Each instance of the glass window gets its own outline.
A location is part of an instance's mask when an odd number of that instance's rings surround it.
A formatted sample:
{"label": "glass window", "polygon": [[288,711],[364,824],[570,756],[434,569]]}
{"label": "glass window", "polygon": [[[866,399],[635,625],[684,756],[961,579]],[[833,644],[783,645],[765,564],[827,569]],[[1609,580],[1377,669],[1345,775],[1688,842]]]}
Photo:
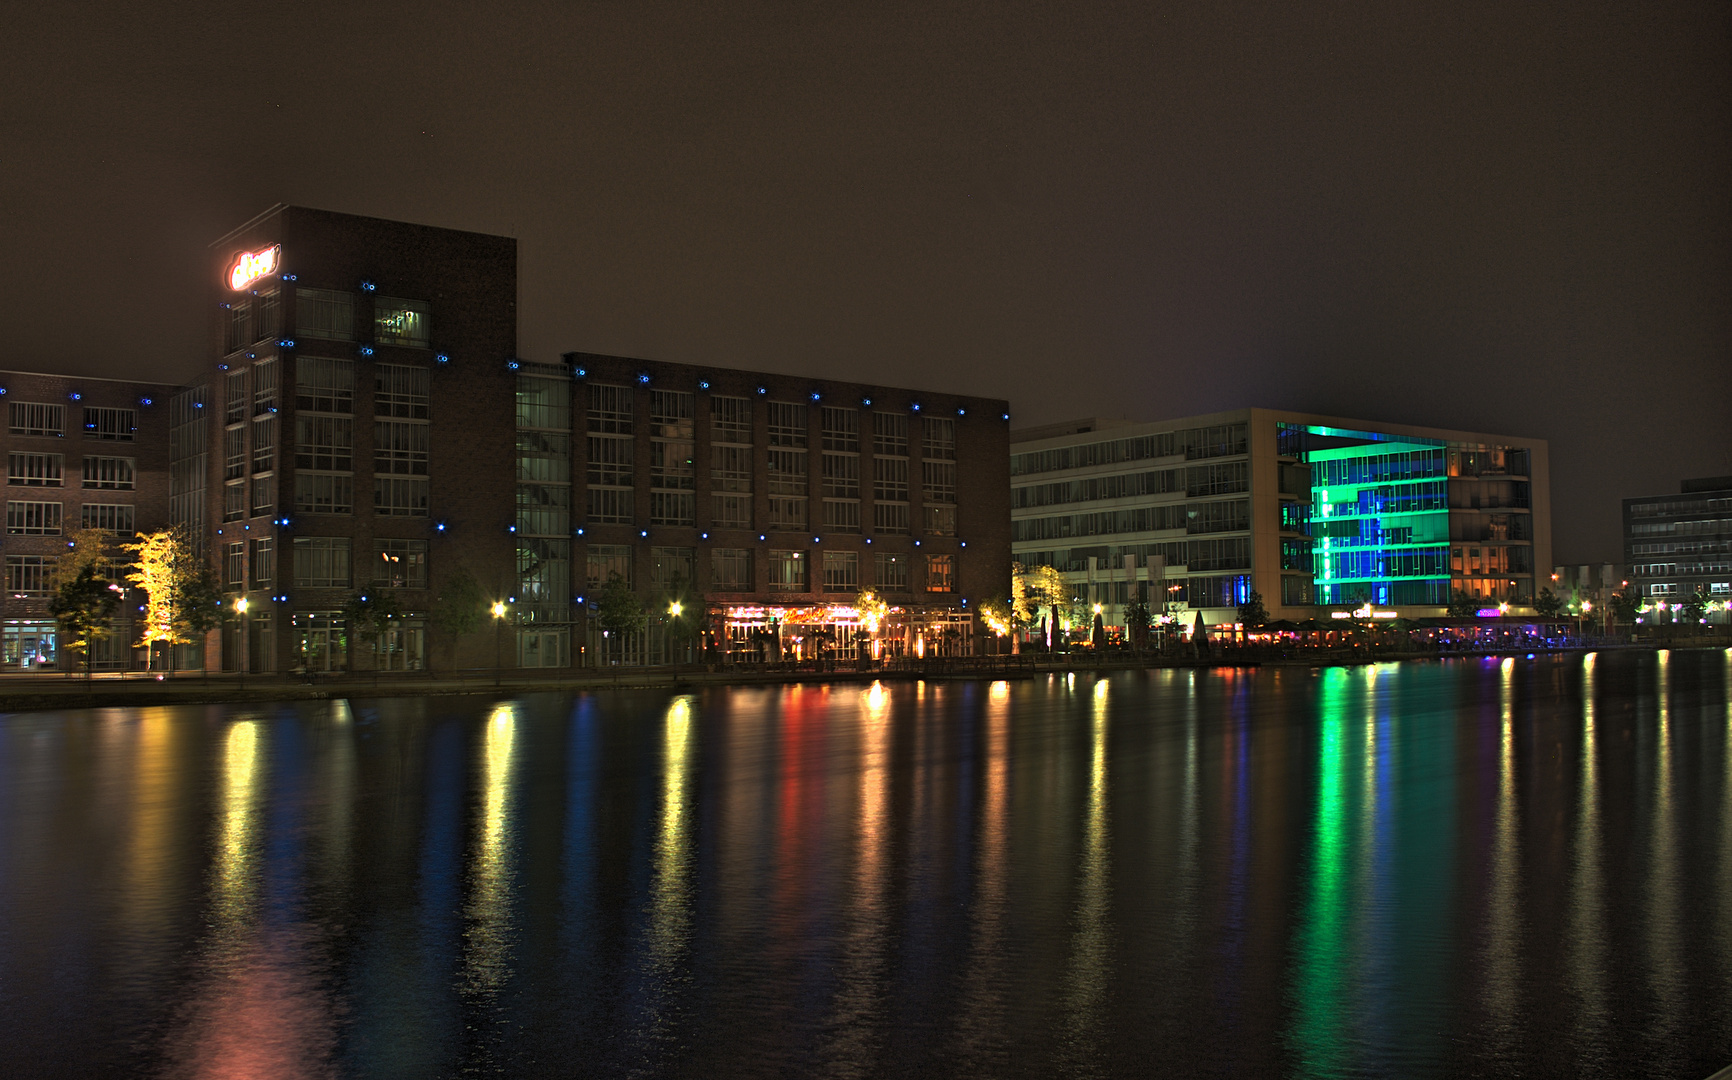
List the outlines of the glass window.
{"label": "glass window", "polygon": [[877,552],[874,556],[874,586],[882,592],[904,593],[909,591],[908,555],[895,553]]}
{"label": "glass window", "polygon": [[233,479],[244,475],[247,469],[248,458],[246,440],[246,429],[243,423],[227,428],[224,432],[224,479]]}
{"label": "glass window", "polygon": [[424,478],[375,475],[374,481],[374,513],[384,516],[427,516],[429,512],[430,493],[428,480]]}
{"label": "glass window", "polygon": [[628,435],[633,433],[632,393],[630,387],[591,383],[588,387],[588,430],[593,433]]}
{"label": "glass window", "polygon": [[227,541],[224,546],[224,583],[233,586],[244,586],[246,579],[246,541]]}
{"label": "glass window", "polygon": [[267,416],[255,420],[252,425],[252,470],[255,474],[272,471],[274,464],[274,452],[277,420],[275,416]]}
{"label": "glass window", "polygon": [[62,504],[58,502],[42,502],[8,501],[7,506],[7,533],[15,535],[57,535],[61,534]]}
{"label": "glass window", "polygon": [[428,543],[424,540],[396,539],[380,539],[375,542],[376,557],[373,564],[373,582],[376,587],[407,588],[426,588],[428,579]]}
{"label": "glass window", "polygon": [[856,592],[859,587],[859,558],[857,552],[826,550],[823,555],[823,576],[825,592]]}
{"label": "glass window", "polygon": [[274,512],[275,504],[276,482],[274,475],[254,476],[251,482],[252,494],[250,512],[253,517],[269,515]]}
{"label": "glass window", "polygon": [[374,468],[376,473],[424,476],[428,474],[430,431],[429,424],[412,421],[376,420],[374,426]]}
{"label": "glass window", "polygon": [[807,408],[804,404],[781,402],[768,402],[768,415],[769,445],[773,447],[787,447],[802,448],[808,446],[808,419]]}
{"label": "glass window", "polygon": [[16,598],[42,598],[49,596],[49,584],[56,560],[54,556],[30,555],[7,555],[5,559],[5,589],[7,595]]}
{"label": "glass window", "polygon": [[823,450],[830,451],[854,453],[859,452],[859,415],[856,409],[831,407],[822,408]]}
{"label": "glass window", "polygon": [[278,372],[276,360],[272,358],[267,358],[257,362],[254,366],[253,387],[253,416],[277,412],[278,406]]}
{"label": "glass window", "polygon": [[296,361],[296,407],[301,410],[330,413],[349,414],[353,412],[353,364],[349,360],[303,356]]}
{"label": "glass window", "polygon": [[714,548],[711,554],[711,577],[710,588],[715,591],[747,592],[752,591],[753,585],[751,571],[751,553],[749,549]]}
{"label": "glass window", "polygon": [[274,582],[274,538],[266,537],[252,540],[252,572],[255,587],[270,587]]}
{"label": "glass window", "polygon": [[354,340],[354,294],[320,289],[296,288],[296,333],[297,337],[337,340]]}
{"label": "glass window", "polygon": [[908,452],[908,417],[902,414],[877,412],[873,414],[874,436],[874,452],[878,454],[897,456],[906,456]]}
{"label": "glass window", "polygon": [[351,540],[345,537],[296,537],[293,541],[294,563],[294,579],[296,587],[350,587]]}
{"label": "glass window", "polygon": [[353,480],[351,476],[302,472],[295,474],[295,504],[297,512],[313,514],[351,514],[353,509]]}
{"label": "glass window", "polygon": [[234,423],[247,419],[250,414],[251,400],[248,390],[248,371],[244,368],[229,372],[224,380],[225,404],[225,423]]}
{"label": "glass window", "polygon": [[673,586],[676,580],[689,585],[694,579],[695,549],[687,547],[667,547],[657,546],[651,548],[651,585],[658,590],[664,590]]}
{"label": "glass window", "polygon": [[770,550],[769,554],[769,590],[773,592],[808,592],[807,566],[809,561],[806,551],[796,550]]}
{"label": "glass window", "polygon": [[9,458],[8,484],[16,486],[62,486],[62,454],[10,453]]}
{"label": "glass window", "polygon": [[296,419],[297,439],[295,464],[298,469],[315,470],[348,471],[352,469],[353,420],[347,417],[298,415]]}
{"label": "glass window", "polygon": [[430,345],[430,305],[423,301],[379,296],[374,301],[374,333],[377,344],[425,348]]}
{"label": "glass window", "polygon": [[587,587],[592,591],[602,588],[611,576],[617,575],[628,586],[633,585],[633,549],[628,545],[590,544],[587,549],[586,574]]}
{"label": "glass window", "polygon": [[108,457],[87,457],[82,462],[82,486],[87,489],[118,490],[134,490],[134,463],[132,458]]}
{"label": "glass window", "polygon": [[64,429],[64,405],[21,402],[9,402],[9,432],[15,435],[44,436],[62,436]]}
{"label": "glass window", "polygon": [[134,507],[129,504],[105,504],[85,503],[81,509],[81,527],[86,528],[98,528],[121,534],[130,534],[135,531],[134,520]]}
{"label": "glass window", "polygon": [[375,366],[375,416],[382,417],[428,420],[430,403],[430,376],[427,368],[412,365],[381,363]]}
{"label": "glass window", "polygon": [[726,443],[750,445],[752,441],[752,416],[750,399],[735,397],[711,396],[710,401],[712,429],[712,443]]}
{"label": "glass window", "polygon": [[954,419],[927,417],[922,420],[923,442],[923,458],[954,461],[956,456],[956,423]]}
{"label": "glass window", "polygon": [[128,408],[88,407],[84,409],[84,433],[86,438],[116,441],[133,441],[136,428],[136,410]]}
{"label": "glass window", "polygon": [[955,559],[953,555],[926,555],[926,591],[933,593],[947,593],[955,591]]}

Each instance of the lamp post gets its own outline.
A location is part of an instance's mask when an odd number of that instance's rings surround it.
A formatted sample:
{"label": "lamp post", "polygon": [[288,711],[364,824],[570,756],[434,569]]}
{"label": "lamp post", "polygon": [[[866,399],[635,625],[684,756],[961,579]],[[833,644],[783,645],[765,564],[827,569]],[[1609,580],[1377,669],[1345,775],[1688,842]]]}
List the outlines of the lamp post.
{"label": "lamp post", "polygon": [[[669,601],[667,609],[669,620],[669,638],[672,639],[673,623],[678,620],[683,610],[683,606],[681,602],[677,600]],[[677,671],[677,660],[675,664]]]}
{"label": "lamp post", "polygon": [[497,601],[492,604],[490,611],[496,622],[496,663],[495,667],[496,675],[495,683],[496,687],[501,686],[502,660],[502,641],[504,621],[507,609],[507,605],[502,601]]}
{"label": "lamp post", "polygon": [[240,684],[244,689],[244,678],[249,665],[247,614],[249,607],[249,599],[244,595],[237,598],[234,603],[234,608],[239,624],[240,654],[238,660],[238,665],[240,676]]}

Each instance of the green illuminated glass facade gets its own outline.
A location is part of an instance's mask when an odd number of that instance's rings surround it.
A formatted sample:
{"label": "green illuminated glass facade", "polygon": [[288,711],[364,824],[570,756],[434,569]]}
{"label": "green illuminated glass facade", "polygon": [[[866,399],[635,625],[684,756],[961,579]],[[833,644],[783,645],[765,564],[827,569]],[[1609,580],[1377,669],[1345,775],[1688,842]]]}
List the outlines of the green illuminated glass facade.
{"label": "green illuminated glass facade", "polygon": [[1368,601],[1378,605],[1434,605],[1448,603],[1451,575],[1447,444],[1441,440],[1356,431],[1312,425],[1283,425],[1283,439],[1310,468],[1312,489],[1309,519],[1315,604],[1336,606]]}

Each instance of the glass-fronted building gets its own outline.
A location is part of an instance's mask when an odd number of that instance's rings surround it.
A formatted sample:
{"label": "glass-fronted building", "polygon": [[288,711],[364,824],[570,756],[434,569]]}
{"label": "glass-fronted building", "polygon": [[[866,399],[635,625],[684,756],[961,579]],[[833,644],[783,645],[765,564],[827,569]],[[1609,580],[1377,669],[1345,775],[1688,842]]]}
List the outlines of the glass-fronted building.
{"label": "glass-fronted building", "polygon": [[1256,591],[1273,618],[1307,619],[1320,609],[1367,604],[1408,616],[1441,615],[1457,591],[1483,604],[1526,604],[1534,596],[1536,567],[1549,567],[1550,534],[1546,444],[1537,440],[1253,409],[1152,423],[1091,419],[1012,432],[1013,555],[1024,566],[1051,565],[1063,572],[1111,624],[1134,595],[1146,594],[1158,613],[1195,613],[1218,625],[1235,622],[1237,608]]}
{"label": "glass-fronted building", "polygon": [[1732,601],[1732,475],[1685,480],[1676,494],[1624,499],[1623,506],[1625,553],[1630,582],[1644,602],[1648,618],[1661,623],[1673,621],[1673,614],[1696,595],[1705,596],[1709,606],[1703,617],[1714,623],[1727,621],[1727,604]]}

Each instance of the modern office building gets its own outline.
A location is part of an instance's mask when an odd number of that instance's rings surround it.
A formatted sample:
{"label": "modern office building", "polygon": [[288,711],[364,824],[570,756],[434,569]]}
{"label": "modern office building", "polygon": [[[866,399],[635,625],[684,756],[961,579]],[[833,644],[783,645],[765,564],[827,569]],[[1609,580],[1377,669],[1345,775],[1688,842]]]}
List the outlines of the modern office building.
{"label": "modern office building", "polygon": [[1631,583],[1653,611],[1669,611],[1700,590],[1720,607],[1710,617],[1711,621],[1725,621],[1725,603],[1732,598],[1732,475],[1684,480],[1678,494],[1625,499],[1623,505],[1625,559]]}
{"label": "modern office building", "polygon": [[[102,528],[122,536],[163,527],[169,519],[169,400],[176,388],[168,385],[32,373],[0,372],[0,402],[4,402],[7,426],[0,434],[8,465],[6,530],[3,539],[5,588],[0,600],[0,646],[5,670],[51,670],[63,660],[55,621],[48,611],[52,570],[72,534],[83,528]],[[94,670],[126,668],[134,661],[131,645],[136,639],[137,596],[129,594],[116,616],[114,633],[97,641],[90,658]]]}
{"label": "modern office building", "polygon": [[1122,620],[1124,604],[1145,588],[1155,611],[1200,612],[1211,625],[1231,624],[1253,591],[1261,595],[1271,618],[1299,620],[1366,603],[1394,617],[1441,616],[1458,590],[1489,606],[1527,603],[1535,593],[1536,570],[1551,567],[1547,446],[1544,441],[1258,409],[1245,409],[1160,422],[1090,419],[1014,431],[1011,464],[1014,558],[1024,565],[1053,565],[1103,610],[1104,621]]}
{"label": "modern office building", "polygon": [[[13,666],[54,663],[53,623],[46,615],[46,573],[69,522],[94,521],[122,532],[183,524],[216,571],[226,596],[224,629],[210,637],[204,661],[234,671],[414,669],[424,666],[560,668],[584,664],[665,662],[704,653],[713,658],[846,655],[869,644],[877,652],[970,652],[976,645],[971,605],[1006,589],[1009,577],[1008,406],[1000,400],[576,353],[546,364],[516,356],[516,249],[512,239],[278,205],[212,245],[212,337],[202,375],[179,387],[14,374],[0,387],[11,412],[5,656]],[[650,630],[605,642],[596,613],[599,591],[615,573],[652,608]],[[480,630],[444,632],[440,611],[465,588],[497,612]],[[667,633],[667,601],[674,594],[703,605],[710,631],[695,643]],[[388,596],[394,615],[362,635],[346,610]],[[881,593],[889,612],[854,610],[863,589]]]}

